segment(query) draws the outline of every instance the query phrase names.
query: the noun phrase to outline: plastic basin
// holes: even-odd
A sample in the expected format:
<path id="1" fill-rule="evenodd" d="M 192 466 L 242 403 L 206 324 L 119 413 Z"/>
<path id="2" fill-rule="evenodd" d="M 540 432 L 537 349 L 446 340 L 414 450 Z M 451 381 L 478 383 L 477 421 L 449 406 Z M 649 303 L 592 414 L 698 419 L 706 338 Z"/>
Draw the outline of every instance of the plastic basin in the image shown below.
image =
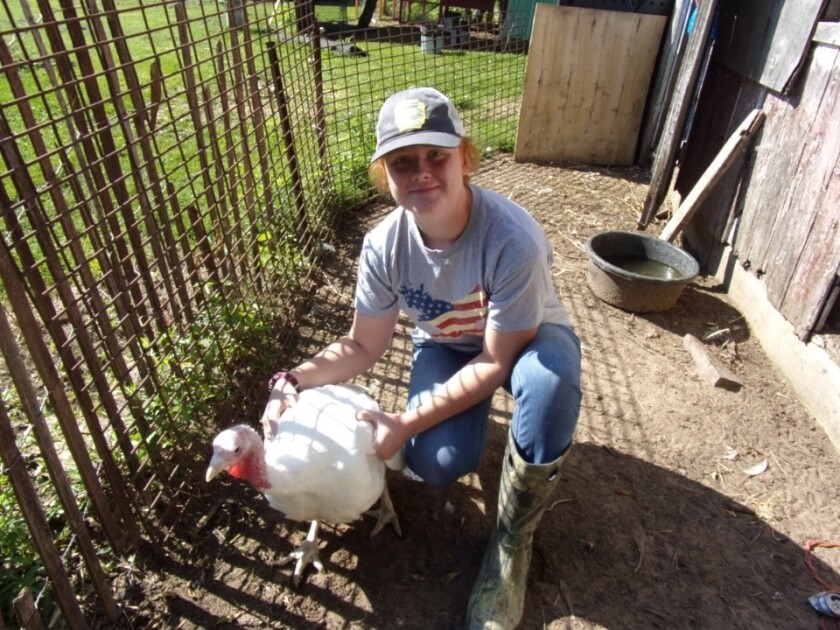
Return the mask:
<path id="1" fill-rule="evenodd" d="M 588 261 L 587 279 L 591 290 L 601 300 L 620 309 L 632 312 L 662 312 L 672 307 L 685 287 L 699 272 L 698 263 L 688 252 L 673 244 L 653 236 L 636 232 L 608 231 L 593 235 L 588 241 L 586 246 Z"/>

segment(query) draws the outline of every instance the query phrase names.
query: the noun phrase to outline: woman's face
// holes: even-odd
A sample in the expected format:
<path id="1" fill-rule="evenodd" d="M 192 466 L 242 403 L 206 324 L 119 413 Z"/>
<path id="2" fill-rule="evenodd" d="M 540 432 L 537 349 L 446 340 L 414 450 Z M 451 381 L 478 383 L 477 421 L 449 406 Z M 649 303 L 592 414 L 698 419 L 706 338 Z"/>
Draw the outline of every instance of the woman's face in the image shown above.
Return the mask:
<path id="1" fill-rule="evenodd" d="M 396 150 L 383 157 L 388 180 L 390 192 L 398 204 L 420 216 L 443 209 L 451 209 L 463 200 L 466 189 L 464 178 L 465 168 L 465 161 L 459 148 L 450 149 L 425 145 L 419 145 Z"/>

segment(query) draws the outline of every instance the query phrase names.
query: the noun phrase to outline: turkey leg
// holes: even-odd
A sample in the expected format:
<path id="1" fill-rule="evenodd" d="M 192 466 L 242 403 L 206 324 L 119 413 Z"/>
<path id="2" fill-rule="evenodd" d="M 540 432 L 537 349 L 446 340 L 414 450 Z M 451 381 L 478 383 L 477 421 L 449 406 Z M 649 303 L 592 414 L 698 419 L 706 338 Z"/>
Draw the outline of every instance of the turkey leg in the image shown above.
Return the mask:
<path id="1" fill-rule="evenodd" d="M 284 566 L 296 559 L 296 563 L 293 575 L 293 581 L 295 586 L 299 586 L 303 571 L 307 564 L 312 564 L 319 573 L 323 569 L 323 565 L 319 559 L 319 553 L 317 540 L 317 536 L 319 528 L 319 521 L 312 520 L 309 531 L 305 540 L 300 546 L 280 560 L 279 565 Z"/>
<path id="2" fill-rule="evenodd" d="M 378 509 L 366 511 L 365 514 L 376 517 L 377 521 L 369 537 L 372 538 L 379 534 L 386 525 L 390 523 L 398 535 L 402 537 L 401 528 L 392 502 L 389 495 L 387 483 L 384 486 L 382 494 L 380 498 L 380 505 Z"/>

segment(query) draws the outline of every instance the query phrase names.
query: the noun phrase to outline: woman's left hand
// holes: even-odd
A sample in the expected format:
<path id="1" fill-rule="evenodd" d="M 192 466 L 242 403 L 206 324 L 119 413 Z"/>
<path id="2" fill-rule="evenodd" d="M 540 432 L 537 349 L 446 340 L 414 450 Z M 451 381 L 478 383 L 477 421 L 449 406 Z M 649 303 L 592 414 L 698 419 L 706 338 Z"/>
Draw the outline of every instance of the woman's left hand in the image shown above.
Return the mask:
<path id="1" fill-rule="evenodd" d="M 390 413 L 382 411 L 362 410 L 357 415 L 357 420 L 370 422 L 374 424 L 374 448 L 380 459 L 387 460 L 394 456 L 400 449 L 409 436 L 405 434 L 405 429 L 402 423 L 400 414 Z"/>

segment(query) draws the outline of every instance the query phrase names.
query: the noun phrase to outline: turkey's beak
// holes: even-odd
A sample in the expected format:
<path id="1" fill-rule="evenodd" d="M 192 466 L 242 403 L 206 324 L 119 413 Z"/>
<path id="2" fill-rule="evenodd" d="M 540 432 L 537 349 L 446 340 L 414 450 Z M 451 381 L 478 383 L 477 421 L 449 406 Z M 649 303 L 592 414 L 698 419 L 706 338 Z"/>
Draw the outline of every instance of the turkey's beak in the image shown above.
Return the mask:
<path id="1" fill-rule="evenodd" d="M 214 454 L 208 466 L 205 477 L 207 482 L 209 482 L 223 470 L 224 468 L 218 457 Z"/>

